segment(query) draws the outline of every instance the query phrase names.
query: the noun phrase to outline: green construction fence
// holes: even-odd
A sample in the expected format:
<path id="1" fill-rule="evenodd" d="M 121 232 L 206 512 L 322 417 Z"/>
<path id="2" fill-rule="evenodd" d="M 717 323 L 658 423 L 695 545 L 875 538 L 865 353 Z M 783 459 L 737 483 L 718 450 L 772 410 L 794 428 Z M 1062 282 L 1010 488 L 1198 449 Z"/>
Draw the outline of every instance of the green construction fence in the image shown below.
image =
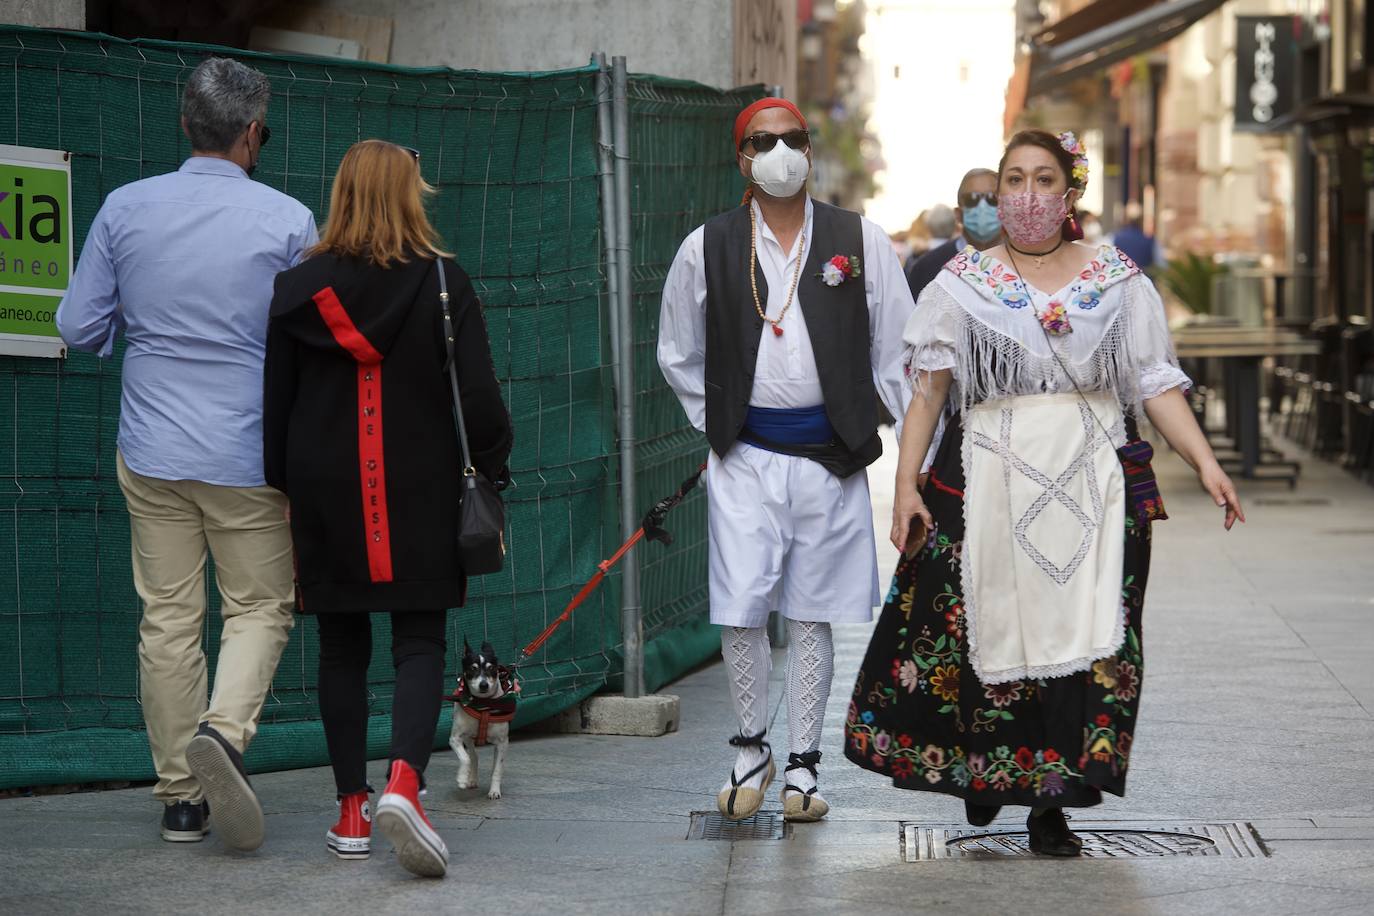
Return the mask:
<path id="1" fill-rule="evenodd" d="M 0 99 L 14 100 L 13 117 L 0 116 L 0 143 L 70 151 L 76 251 L 105 195 L 125 183 L 176 169 L 190 152 L 179 126 L 179 99 L 190 71 L 210 53 L 237 58 L 267 74 L 274 89 L 268 120 L 274 132 L 254 177 L 304 202 L 323 223 L 333 174 L 345 150 L 359 139 L 378 137 L 420 149 L 423 174 L 439 190 L 429 209 L 444 240 L 470 274 L 485 305 L 495 362 L 516 427 L 512 490 L 507 491 L 510 555 L 505 571 L 473 581 L 467 606 L 450 612 L 448 672 L 454 678 L 463 641 L 490 640 L 504 660 L 513 661 L 620 543 L 617 442 L 598 152 L 597 69 L 517 74 L 421 69 L 250 53 L 238 50 L 0 25 Z M 128 518 L 114 473 L 121 368 L 119 352 L 109 362 L 78 352 L 61 359 L 0 357 L 0 788 L 153 778 L 140 707 L 136 649 L 141 608 L 131 582 Z M 763 94 L 760 86 L 728 91 L 645 75 L 630 76 L 630 105 L 637 480 L 643 511 L 694 471 L 707 451 L 658 373 L 654 352 L 662 280 L 681 240 L 707 217 L 737 203 L 743 187 L 728 140 L 734 113 Z M 647 688 L 656 689 L 719 650 L 707 621 L 705 505 L 698 496 L 669 517 L 675 544 L 638 547 L 645 620 Z M 547 717 L 620 680 L 621 656 L 619 575 L 613 575 L 520 671 L 523 687 L 517 726 Z M 323 764 L 327 759 L 316 699 L 317 628 L 311 617 L 300 617 L 279 667 L 246 763 L 253 772 Z M 385 754 L 390 726 L 391 658 L 383 649 L 370 668 L 370 755 Z M 218 597 L 210 574 L 205 647 L 213 669 L 219 633 Z M 389 624 L 374 621 L 376 645 L 389 644 Z M 437 736 L 450 727 L 447 708 Z"/>

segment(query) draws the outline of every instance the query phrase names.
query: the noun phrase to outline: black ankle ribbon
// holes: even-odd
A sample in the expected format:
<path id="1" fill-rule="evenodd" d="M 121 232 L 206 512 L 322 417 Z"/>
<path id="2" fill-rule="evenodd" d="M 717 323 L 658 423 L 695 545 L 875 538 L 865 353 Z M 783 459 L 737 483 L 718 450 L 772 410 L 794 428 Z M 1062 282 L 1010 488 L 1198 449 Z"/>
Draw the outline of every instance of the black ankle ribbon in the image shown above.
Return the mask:
<path id="1" fill-rule="evenodd" d="M 746 747 L 751 747 L 760 748 L 767 747 L 768 743 L 764 740 L 767 733 L 766 730 L 752 736 L 746 736 L 741 733 L 731 737 L 728 743 L 732 746 L 741 748 Z"/>
<path id="2" fill-rule="evenodd" d="M 789 755 L 787 770 L 798 769 L 808 769 L 814 778 L 817 774 L 816 769 L 823 754 L 818 750 L 799 754 L 793 753 Z"/>

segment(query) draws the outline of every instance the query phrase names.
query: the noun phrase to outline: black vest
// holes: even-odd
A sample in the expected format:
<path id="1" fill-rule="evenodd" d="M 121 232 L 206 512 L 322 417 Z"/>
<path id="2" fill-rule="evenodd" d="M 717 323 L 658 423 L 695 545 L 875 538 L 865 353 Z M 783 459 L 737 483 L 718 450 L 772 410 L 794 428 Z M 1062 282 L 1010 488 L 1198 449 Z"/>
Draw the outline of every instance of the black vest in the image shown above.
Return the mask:
<path id="1" fill-rule="evenodd" d="M 819 279 L 824 263 L 837 254 L 860 258 L 860 271 L 865 269 L 861 219 L 856 213 L 814 201 L 810 253 L 798 283 L 797 294 L 814 352 L 826 413 L 842 445 L 865 467 L 882 455 L 878 432 L 878 398 L 872 377 L 869 316 L 863 274 L 831 287 Z M 705 388 L 707 437 L 714 452 L 723 457 L 733 445 L 745 423 L 751 397 L 763 322 L 756 310 L 749 279 L 750 219 L 748 206 L 740 206 L 704 223 L 704 268 L 706 284 Z M 761 267 L 754 271 L 760 301 L 767 304 L 767 284 Z"/>

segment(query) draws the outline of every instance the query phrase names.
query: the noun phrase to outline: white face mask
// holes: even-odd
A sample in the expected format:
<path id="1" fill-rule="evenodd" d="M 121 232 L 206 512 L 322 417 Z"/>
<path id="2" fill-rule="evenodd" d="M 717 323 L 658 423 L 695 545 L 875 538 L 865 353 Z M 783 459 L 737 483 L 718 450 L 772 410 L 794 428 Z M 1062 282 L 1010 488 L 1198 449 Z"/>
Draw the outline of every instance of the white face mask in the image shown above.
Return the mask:
<path id="1" fill-rule="evenodd" d="M 798 193 L 806 183 L 810 169 L 810 163 L 804 152 L 792 149 L 779 140 L 773 149 L 750 158 L 752 179 L 761 191 L 773 197 L 788 198 Z"/>

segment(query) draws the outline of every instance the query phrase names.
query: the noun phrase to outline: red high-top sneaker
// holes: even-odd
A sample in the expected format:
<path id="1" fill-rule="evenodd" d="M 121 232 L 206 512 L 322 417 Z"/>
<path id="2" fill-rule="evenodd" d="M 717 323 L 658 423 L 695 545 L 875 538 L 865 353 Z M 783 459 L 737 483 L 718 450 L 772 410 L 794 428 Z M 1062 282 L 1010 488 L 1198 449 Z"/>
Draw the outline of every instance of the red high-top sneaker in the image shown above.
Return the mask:
<path id="1" fill-rule="evenodd" d="M 394 845 L 401 865 L 413 874 L 431 877 L 441 877 L 446 873 L 448 854 L 446 846 L 426 817 L 419 800 L 419 774 L 405 760 L 395 760 L 392 765 L 389 781 L 376 807 L 376 820 L 378 827 Z"/>
<path id="2" fill-rule="evenodd" d="M 370 836 L 372 826 L 368 792 L 364 790 L 344 797 L 340 801 L 340 819 L 326 834 L 327 847 L 341 859 L 367 859 L 370 852 Z"/>

